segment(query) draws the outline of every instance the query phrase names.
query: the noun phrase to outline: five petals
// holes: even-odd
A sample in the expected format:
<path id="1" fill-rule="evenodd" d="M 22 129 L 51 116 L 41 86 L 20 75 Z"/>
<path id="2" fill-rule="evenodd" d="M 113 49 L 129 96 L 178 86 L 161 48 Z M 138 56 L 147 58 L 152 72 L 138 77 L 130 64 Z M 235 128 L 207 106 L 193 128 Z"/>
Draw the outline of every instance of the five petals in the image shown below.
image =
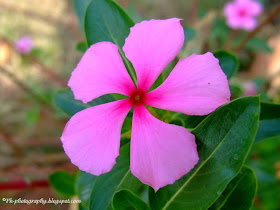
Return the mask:
<path id="1" fill-rule="evenodd" d="M 153 91 L 146 93 L 166 66 L 173 60 L 182 48 L 184 41 L 184 32 L 179 19 L 174 18 L 166 20 L 156 20 L 144 21 L 134 26 L 126 40 L 123 49 L 127 58 L 131 61 L 135 69 L 138 82 L 137 88 L 145 94 L 139 104 L 134 104 L 131 140 L 131 172 L 144 183 L 150 185 L 156 190 L 166 185 L 171 184 L 190 171 L 197 163 L 199 159 L 195 140 L 195 136 L 182 127 L 162 122 L 150 114 L 143 103 L 155 107 L 193 115 L 207 115 L 221 105 L 229 101 L 230 94 L 227 79 L 220 67 L 216 58 L 210 52 L 203 55 L 193 55 L 188 58 L 180 60 L 172 72 L 163 84 Z M 105 173 L 111 170 L 119 153 L 121 128 L 125 118 L 133 105 L 129 99 L 122 100 L 96 106 L 84 110 L 74 115 L 67 124 L 61 138 L 65 152 L 70 158 L 72 162 L 82 170 L 95 175 Z M 126 70 L 118 51 L 118 47 L 111 42 L 101 42 L 91 46 L 87 51 L 76 68 L 73 72 L 68 84 L 71 88 L 76 99 L 81 100 L 86 103 L 104 94 L 117 93 L 131 97 L 137 90 Z"/>

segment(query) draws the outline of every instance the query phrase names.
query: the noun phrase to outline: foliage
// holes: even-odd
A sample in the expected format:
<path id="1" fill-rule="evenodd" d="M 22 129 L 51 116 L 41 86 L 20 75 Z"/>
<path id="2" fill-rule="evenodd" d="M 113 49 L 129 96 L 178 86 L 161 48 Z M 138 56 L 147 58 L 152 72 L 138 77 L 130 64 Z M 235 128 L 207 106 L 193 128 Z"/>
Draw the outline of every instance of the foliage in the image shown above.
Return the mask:
<path id="1" fill-rule="evenodd" d="M 130 145 L 129 140 L 123 139 L 119 157 L 116 164 L 111 171 L 97 177 L 82 171 L 78 173 L 77 178 L 64 172 L 58 172 L 50 176 L 51 185 L 62 195 L 70 196 L 77 194 L 82 201 L 81 208 L 92 209 L 207 209 L 251 209 L 259 183 L 259 188 L 257 193 L 263 204 L 269 209 L 277 208 L 277 203 L 269 200 L 268 188 L 274 186 L 274 191 L 280 195 L 279 188 L 275 187 L 278 182 L 275 178 L 275 170 L 272 166 L 267 168 L 263 161 L 267 159 L 272 164 L 277 163 L 277 158 L 269 156 L 269 152 L 262 154 L 261 144 L 273 151 L 273 146 L 269 147 L 271 141 L 278 142 L 272 145 L 276 147 L 279 142 L 280 134 L 280 105 L 260 102 L 260 96 L 238 97 L 242 92 L 238 86 L 231 85 L 232 96 L 236 99 L 226 104 L 207 116 L 189 116 L 155 109 L 150 111 L 165 121 L 174 124 L 182 126 L 190 130 L 195 136 L 200 160 L 193 170 L 171 185 L 162 188 L 156 192 L 139 181 L 130 171 L 129 149 Z M 111 0 L 74 1 L 74 6 L 82 28 L 85 33 L 86 42 L 81 42 L 76 46 L 79 51 L 84 52 L 88 46 L 101 41 L 109 41 L 115 43 L 119 48 L 120 53 L 130 75 L 135 79 L 135 72 L 131 64 L 124 55 L 122 49 L 125 39 L 134 23 L 121 7 Z M 65 89 L 55 93 L 54 102 L 58 107 L 70 116 L 84 109 L 118 99 L 118 96 L 106 95 L 85 104 L 74 99 L 71 89 Z M 234 76 L 239 69 L 239 61 L 236 55 L 226 50 L 219 50 L 214 52 L 214 56 L 219 60 L 219 64 L 229 80 Z M 229 34 L 229 30 L 222 19 L 218 18 L 214 21 L 209 39 L 219 46 L 223 46 Z M 253 38 L 246 44 L 245 49 L 272 52 L 263 40 L 258 38 Z M 192 41 L 198 32 L 189 26 L 184 28 L 185 36 L 185 45 Z M 130 137 L 131 121 L 132 116 L 130 112 L 122 130 L 123 137 Z M 159 77 L 152 89 L 159 85 L 166 77 L 174 65 L 174 61 Z M 62 189 L 59 184 L 59 180 L 67 187 Z M 254 160 L 254 155 L 258 156 L 258 160 Z M 75 183 L 74 190 L 70 182 Z M 264 155 L 263 159 L 259 157 Z"/>
<path id="2" fill-rule="evenodd" d="M 65 197 L 70 197 L 76 194 L 75 189 L 76 176 L 65 171 L 58 171 L 53 173 L 49 176 L 49 181 L 53 188 L 61 195 Z"/>

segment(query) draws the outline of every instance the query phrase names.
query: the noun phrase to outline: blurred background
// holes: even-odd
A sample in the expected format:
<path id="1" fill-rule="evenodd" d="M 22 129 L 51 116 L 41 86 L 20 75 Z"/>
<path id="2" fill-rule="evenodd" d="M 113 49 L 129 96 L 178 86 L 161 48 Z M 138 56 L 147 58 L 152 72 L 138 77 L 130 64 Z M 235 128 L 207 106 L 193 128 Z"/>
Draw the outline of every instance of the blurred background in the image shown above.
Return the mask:
<path id="1" fill-rule="evenodd" d="M 0 197 L 10 197 L 26 199 L 55 198 L 62 198 L 49 186 L 48 177 L 53 171 L 62 170 L 74 173 L 78 170 L 72 165 L 64 152 L 59 139 L 66 123 L 69 118 L 53 104 L 53 95 L 60 89 L 66 87 L 71 73 L 83 54 L 83 43 L 85 39 L 83 33 L 80 29 L 71 0 L 0 0 L 0 146 Z M 186 47 L 181 51 L 180 56 L 185 57 L 193 53 L 202 53 L 222 49 L 235 50 L 240 62 L 239 71 L 231 81 L 232 99 L 242 96 L 261 94 L 262 101 L 280 103 L 280 19 L 279 15 L 263 27 L 261 31 L 240 49 L 236 50 L 237 45 L 248 32 L 237 30 L 233 31 L 226 25 L 223 10 L 226 0 L 172 0 L 117 0 L 136 23 L 144 19 L 161 19 L 173 17 L 183 18 L 182 23 L 187 30 Z M 255 144 L 248 160 L 248 164 L 253 167 L 258 177 L 259 184 L 258 194 L 254 203 L 254 209 L 280 209 L 280 136 L 277 137 Z M 258 21 L 261 22 L 280 4 L 279 0 L 259 0 L 265 8 Z M 15 43 L 24 36 L 30 38 L 33 46 L 30 52 L 24 53 L 17 49 Z M 45 205 L 24 205 L 24 209 L 66 209 L 75 207 L 68 205 L 57 206 L 50 204 Z M 22 206 L 7 206 L 0 200 L 0 209 L 21 209 Z"/>

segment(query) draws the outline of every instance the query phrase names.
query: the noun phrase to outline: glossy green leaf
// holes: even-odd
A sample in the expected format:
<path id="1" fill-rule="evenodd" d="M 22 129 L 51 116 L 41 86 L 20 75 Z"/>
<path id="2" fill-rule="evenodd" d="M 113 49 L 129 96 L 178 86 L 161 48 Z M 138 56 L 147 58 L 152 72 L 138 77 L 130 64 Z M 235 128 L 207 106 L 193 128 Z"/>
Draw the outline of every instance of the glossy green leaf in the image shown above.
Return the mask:
<path id="1" fill-rule="evenodd" d="M 149 195 L 150 204 L 153 209 L 198 209 L 206 209 L 213 204 L 215 200 L 219 197 L 226 187 L 229 182 L 235 177 L 241 168 L 248 153 L 253 143 L 258 126 L 259 116 L 259 97 L 254 96 L 250 97 L 246 97 L 235 100 L 219 108 L 200 123 L 192 132 L 196 137 L 197 146 L 200 159 L 199 162 L 192 171 L 183 177 L 174 184 L 165 187 L 161 189 L 156 193 L 150 188 Z"/>
<path id="2" fill-rule="evenodd" d="M 136 194 L 138 194 L 144 186 L 138 179 L 131 174 L 129 164 L 129 153 L 130 145 L 126 143 L 120 150 L 120 155 L 117 159 L 116 164 L 110 172 L 101 175 L 97 178 L 94 186 L 91 193 L 90 205 L 90 209 L 96 209 L 100 210 L 107 209 L 111 209 L 113 208 L 112 204 L 112 200 L 115 193 L 121 190 L 126 189 L 131 191 Z"/>
<path id="3" fill-rule="evenodd" d="M 204 115 L 206 116 L 192 116 L 188 115 L 180 114 L 181 119 L 184 121 L 184 125 L 186 125 L 183 127 L 190 128 L 194 128 L 208 116 Z"/>
<path id="4" fill-rule="evenodd" d="M 125 13 L 121 7 L 111 0 L 93 0 L 89 5 L 86 12 L 85 19 L 85 29 L 87 41 L 89 46 L 95 43 L 103 41 L 109 41 L 114 43 L 121 48 L 124 44 L 125 38 L 129 35 L 130 29 L 134 24 L 130 17 Z"/>
<path id="5" fill-rule="evenodd" d="M 226 75 L 228 79 L 229 80 L 236 72 L 238 70 L 239 64 L 237 57 L 233 54 L 227 51 L 223 50 L 219 50 L 219 51 L 214 52 L 214 56 L 219 60 L 219 63 L 222 69 Z"/>
<path id="6" fill-rule="evenodd" d="M 176 118 L 171 120 L 167 123 L 176 125 L 180 126 L 183 126 L 184 128 L 184 121 L 183 120 L 179 118 Z"/>
<path id="7" fill-rule="evenodd" d="M 230 87 L 231 97 L 233 99 L 241 97 L 244 91 L 242 86 L 240 85 L 242 84 L 230 84 L 229 87 Z"/>
<path id="8" fill-rule="evenodd" d="M 130 191 L 126 190 L 121 190 L 114 195 L 113 202 L 113 208 L 116 210 L 148 210 L 148 208 L 147 204 L 136 195 Z"/>
<path id="9" fill-rule="evenodd" d="M 274 210 L 279 209 L 280 192 L 280 188 L 279 186 L 280 182 L 275 175 L 276 175 L 275 168 L 274 170 L 270 169 L 275 165 L 272 165 L 272 167 L 268 166 L 271 163 L 265 160 L 257 160 L 257 161 L 250 163 L 250 165 L 249 166 L 253 168 L 256 174 L 258 181 L 258 190 L 257 195 L 258 201 L 261 205 L 262 209 L 267 210 Z M 257 206 L 258 208 L 256 209 L 261 209 Z"/>
<path id="10" fill-rule="evenodd" d="M 253 51 L 261 51 L 269 53 L 273 52 L 272 51 L 272 50 L 265 41 L 266 40 L 264 40 L 260 38 L 254 37 L 252 38 L 246 43 L 245 48 Z"/>
<path id="11" fill-rule="evenodd" d="M 261 104 L 261 108 L 259 126 L 258 130 L 256 135 L 255 142 L 258 142 L 262 140 L 267 140 L 276 138 L 280 139 L 280 105 L 278 104 L 266 103 L 262 102 Z M 189 128 L 195 128 L 201 121 L 207 117 L 208 116 L 190 116 L 182 114 L 179 114 L 180 120 L 181 118 L 184 122 L 184 127 Z"/>
<path id="12" fill-rule="evenodd" d="M 54 189 L 61 195 L 65 197 L 71 197 L 75 195 L 76 194 L 75 189 L 75 184 L 76 176 L 65 171 L 59 171 L 52 173 L 49 177 L 49 182 Z"/>
<path id="13" fill-rule="evenodd" d="M 86 39 L 89 46 L 98 42 L 107 41 L 115 43 L 119 47 L 119 51 L 121 55 L 125 65 L 130 75 L 136 84 L 136 75 L 132 65 L 124 55 L 122 48 L 126 39 L 130 32 L 130 28 L 134 25 L 133 21 L 130 18 L 121 7 L 111 0 L 93 0 L 88 6 L 85 17 L 85 29 Z"/>
<path id="14" fill-rule="evenodd" d="M 87 108 L 101 104 L 113 101 L 115 99 L 110 95 L 105 95 L 98 98 L 86 104 L 78 100 L 75 100 L 74 97 L 73 92 L 69 89 L 71 88 L 65 88 L 67 89 L 63 89 L 57 92 L 54 98 L 54 101 L 57 106 L 63 111 L 67 114 L 71 116 L 80 111 Z"/>
<path id="15" fill-rule="evenodd" d="M 222 194 L 216 201 L 209 209 L 210 210 L 221 210 L 219 209 L 228 210 L 237 210 L 250 209 L 253 204 L 253 203 L 257 188 L 257 180 L 254 171 L 250 168 L 244 165 L 242 169 L 238 174 L 228 185 Z"/>
<path id="16" fill-rule="evenodd" d="M 280 106 L 279 104 L 265 103 L 261 103 L 261 107 L 260 120 L 258 131 L 256 136 L 255 141 L 256 142 L 267 139 L 278 138 L 280 138 Z"/>
<path id="17" fill-rule="evenodd" d="M 278 172 L 279 174 L 279 166 L 280 154 L 279 150 L 280 142 L 280 138 L 275 138 L 268 141 L 263 141 L 259 142 L 252 147 L 250 157 L 247 159 L 246 164 L 253 168 L 255 172 L 258 179 L 258 187 L 256 207 L 263 209 L 279 209 L 280 193 L 280 182 Z"/>
<path id="18" fill-rule="evenodd" d="M 81 199 L 83 207 L 89 207 L 89 201 L 91 192 L 94 184 L 97 177 L 91 174 L 87 173 L 83 171 L 80 171 L 77 178 L 75 186 L 76 186 L 76 191 L 78 195 L 79 199 Z"/>
<path id="19" fill-rule="evenodd" d="M 86 9 L 89 4 L 92 0 L 72 0 L 72 5 L 73 3 L 74 10 L 78 18 L 79 24 L 82 31 L 84 32 L 84 18 Z"/>

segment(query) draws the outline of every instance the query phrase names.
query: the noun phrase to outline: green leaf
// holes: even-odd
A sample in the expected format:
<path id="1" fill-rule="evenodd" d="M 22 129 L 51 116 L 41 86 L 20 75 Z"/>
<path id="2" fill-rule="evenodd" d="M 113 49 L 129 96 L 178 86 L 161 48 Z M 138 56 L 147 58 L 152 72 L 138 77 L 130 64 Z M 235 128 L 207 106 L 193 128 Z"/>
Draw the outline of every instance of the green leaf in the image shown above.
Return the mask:
<path id="1" fill-rule="evenodd" d="M 257 180 L 254 171 L 250 168 L 244 165 L 242 169 L 238 174 L 228 185 L 222 194 L 216 201 L 209 209 L 212 210 L 216 209 L 218 210 L 222 209 L 227 210 L 237 210 L 250 209 L 253 204 L 253 203 L 257 188 Z"/>
<path id="2" fill-rule="evenodd" d="M 186 125 L 183 127 L 190 128 L 194 128 L 208 116 L 204 115 L 206 116 L 192 116 L 188 115 L 180 114 L 181 119 L 184 121 L 184 125 Z"/>
<path id="3" fill-rule="evenodd" d="M 167 123 L 176 125 L 180 126 L 183 126 L 184 128 L 184 121 L 183 120 L 179 118 L 176 118 L 171 120 Z"/>
<path id="4" fill-rule="evenodd" d="M 78 18 L 80 27 L 83 32 L 84 32 L 84 18 L 86 9 L 89 4 L 92 0 L 72 0 L 72 5 L 73 3 L 74 10 Z"/>
<path id="5" fill-rule="evenodd" d="M 233 54 L 227 51 L 223 50 L 219 50 L 219 51 L 214 52 L 214 56 L 219 60 L 219 63 L 222 69 L 226 75 L 228 79 L 229 80 L 236 72 L 238 70 L 239 64 L 237 57 Z"/>
<path id="6" fill-rule="evenodd" d="M 96 209 L 100 210 L 107 209 L 111 209 L 113 208 L 112 204 L 112 200 L 115 193 L 121 190 L 126 189 L 131 191 L 134 193 L 139 194 L 144 186 L 138 179 L 131 174 L 129 164 L 129 154 L 130 144 L 125 144 L 120 150 L 120 155 L 117 159 L 116 164 L 110 172 L 101 175 L 97 178 L 94 186 L 91 193 L 90 205 L 90 209 Z"/>
<path id="7" fill-rule="evenodd" d="M 134 210 L 148 210 L 148 207 L 146 203 L 133 193 L 127 190 L 121 190 L 114 195 L 113 202 L 113 208 L 117 210 L 129 210 L 127 209 Z"/>
<path id="8" fill-rule="evenodd" d="M 75 184 L 76 176 L 65 171 L 59 171 L 52 173 L 49 177 L 49 182 L 54 189 L 61 195 L 65 197 L 71 197 L 75 195 L 76 194 L 75 189 Z"/>
<path id="9" fill-rule="evenodd" d="M 32 124 L 37 122 L 39 118 L 40 114 L 40 108 L 35 106 L 35 108 L 33 105 L 32 109 L 31 109 L 27 111 L 26 112 L 25 114 L 26 122 Z"/>
<path id="10" fill-rule="evenodd" d="M 241 168 L 250 149 L 254 140 L 258 126 L 259 116 L 259 97 L 253 96 L 251 97 L 246 97 L 235 100 L 219 108 L 203 120 L 192 132 L 196 137 L 197 147 L 200 159 L 199 162 L 192 171 L 183 177 L 174 184 L 165 187 L 161 189 L 156 193 L 150 188 L 149 195 L 150 204 L 153 209 L 206 209 L 213 204 L 215 200 L 219 197 L 226 187 L 229 182 L 235 177 Z"/>
<path id="11" fill-rule="evenodd" d="M 95 43 L 103 41 L 109 41 L 114 43 L 121 48 L 124 44 L 125 38 L 129 35 L 130 29 L 134 24 L 128 15 L 124 12 L 122 8 L 113 1 L 109 0 L 93 0 L 89 5 L 86 11 L 85 20 L 85 26 L 86 38 L 89 46 Z"/>
<path id="12" fill-rule="evenodd" d="M 239 84 L 231 84 L 229 85 L 231 94 L 231 98 L 233 98 L 233 99 L 241 97 L 244 91 L 242 86 Z"/>
<path id="13" fill-rule="evenodd" d="M 184 45 L 185 45 L 195 37 L 197 33 L 196 30 L 190 27 L 184 27 L 184 37 L 185 35 Z"/>
<path id="14" fill-rule="evenodd" d="M 86 104 L 85 104 L 78 100 L 75 100 L 74 97 L 73 92 L 69 89 L 71 88 L 66 88 L 57 92 L 55 96 L 54 97 L 54 101 L 57 106 L 63 111 L 67 114 L 71 116 L 80 111 L 87 108 L 101 104 L 113 101 L 115 99 L 110 95 L 105 95 L 98 98 Z"/>
<path id="15" fill-rule="evenodd" d="M 77 180 L 75 185 L 76 187 L 76 191 L 78 195 L 78 196 L 81 200 L 84 207 L 89 207 L 89 201 L 91 192 L 94 184 L 97 177 L 91 174 L 89 174 L 83 171 L 79 171 L 81 172 L 78 174 Z"/>
<path id="16" fill-rule="evenodd" d="M 255 142 L 260 142 L 258 141 L 275 138 L 280 138 L 280 106 L 279 104 L 265 103 L 261 103 L 261 107 L 260 120 L 258 131 L 255 140 Z"/>
<path id="17" fill-rule="evenodd" d="M 251 38 L 246 44 L 245 47 L 246 48 L 253 51 L 261 51 L 269 53 L 272 53 L 272 50 L 264 40 L 256 37 Z"/>
<path id="18" fill-rule="evenodd" d="M 130 34 L 130 29 L 134 24 L 134 23 L 121 7 L 111 0 L 93 0 L 89 5 L 86 11 L 85 20 L 85 29 L 86 39 L 89 46 L 98 42 L 107 41 L 115 43 L 119 47 L 119 51 L 126 67 L 135 84 L 136 84 L 136 75 L 132 65 L 125 56 L 122 50 L 126 37 Z"/>
<path id="19" fill-rule="evenodd" d="M 83 53 L 86 52 L 86 51 L 88 47 L 87 48 L 87 43 L 83 42 L 79 42 L 78 44 L 77 42 L 76 48 L 77 50 Z"/>
<path id="20" fill-rule="evenodd" d="M 279 166 L 277 166 L 280 159 L 279 147 L 280 143 L 280 138 L 276 139 L 277 138 L 266 141 L 262 141 L 254 144 L 251 150 L 250 158 L 247 158 L 246 164 L 253 168 L 256 174 L 258 181 L 258 190 L 257 194 L 258 202 L 256 206 L 258 208 L 261 203 L 261 209 L 279 209 L 280 193 L 280 186 L 279 188 L 280 181 L 278 176 L 279 170 Z"/>

